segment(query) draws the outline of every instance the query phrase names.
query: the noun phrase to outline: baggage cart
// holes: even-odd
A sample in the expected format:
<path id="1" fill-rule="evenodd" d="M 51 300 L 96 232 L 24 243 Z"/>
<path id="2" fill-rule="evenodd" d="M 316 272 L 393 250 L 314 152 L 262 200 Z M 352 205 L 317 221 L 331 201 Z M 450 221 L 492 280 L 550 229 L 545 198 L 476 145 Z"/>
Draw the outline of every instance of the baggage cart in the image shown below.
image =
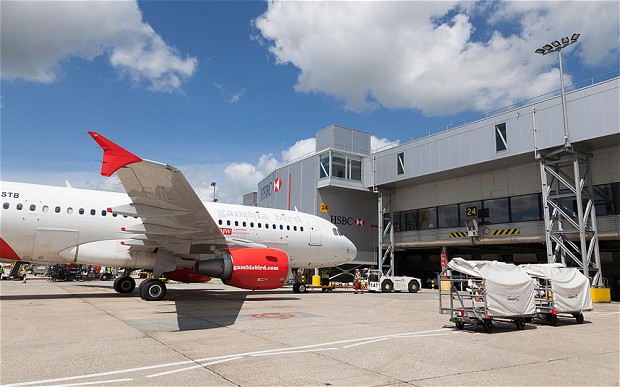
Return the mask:
<path id="1" fill-rule="evenodd" d="M 569 268 L 559 264 L 530 264 L 520 265 L 536 282 L 536 317 L 540 320 L 545 320 L 555 327 L 558 323 L 560 317 L 570 317 L 575 318 L 578 324 L 582 324 L 584 320 L 583 312 L 592 310 L 592 305 L 589 280 L 576 268 Z"/>
<path id="2" fill-rule="evenodd" d="M 439 295 L 440 313 L 450 315 L 450 321 L 455 323 L 457 329 L 464 329 L 465 324 L 482 325 L 485 332 L 490 333 L 494 321 L 513 322 L 519 330 L 524 330 L 526 322 L 530 322 L 536 311 L 535 300 L 534 280 L 521 269 L 515 265 L 494 261 L 467 261 L 461 258 L 453 258 L 439 276 Z"/>

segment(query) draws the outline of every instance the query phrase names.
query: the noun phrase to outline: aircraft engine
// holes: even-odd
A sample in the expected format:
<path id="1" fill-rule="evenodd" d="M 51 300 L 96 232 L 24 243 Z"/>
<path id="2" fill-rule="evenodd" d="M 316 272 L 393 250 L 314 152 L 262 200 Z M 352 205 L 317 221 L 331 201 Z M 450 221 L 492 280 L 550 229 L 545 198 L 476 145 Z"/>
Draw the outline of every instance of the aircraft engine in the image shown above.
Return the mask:
<path id="1" fill-rule="evenodd" d="M 260 290 L 280 288 L 285 284 L 289 270 L 289 258 L 286 252 L 278 249 L 270 248 L 231 248 L 222 257 L 196 262 L 196 273 L 221 279 L 223 283 L 240 288 L 252 290 Z"/>
<path id="2" fill-rule="evenodd" d="M 166 273 L 166 278 L 175 281 L 186 283 L 202 283 L 210 281 L 212 277 L 201 275 L 197 273 L 192 269 L 188 268 L 181 268 L 175 270 L 171 272 Z"/>

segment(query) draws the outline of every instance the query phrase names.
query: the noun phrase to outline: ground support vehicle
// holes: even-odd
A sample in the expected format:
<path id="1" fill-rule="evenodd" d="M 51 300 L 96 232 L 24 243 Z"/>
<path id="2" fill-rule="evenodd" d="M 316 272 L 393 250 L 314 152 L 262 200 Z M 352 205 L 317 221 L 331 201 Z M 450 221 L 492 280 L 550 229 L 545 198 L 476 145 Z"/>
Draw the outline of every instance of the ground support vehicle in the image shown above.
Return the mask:
<path id="1" fill-rule="evenodd" d="M 403 276 L 389 276 L 385 275 L 379 270 L 373 269 L 365 270 L 365 279 L 368 291 L 372 292 L 379 291 L 386 293 L 394 291 L 398 292 L 405 291 L 412 293 L 417 293 L 421 287 L 421 280 L 415 277 Z"/>
<path id="2" fill-rule="evenodd" d="M 579 325 L 584 322 L 583 311 L 592 311 L 592 305 L 589 280 L 576 268 L 569 268 L 559 264 L 532 264 L 520 265 L 536 282 L 536 318 L 549 322 L 553 326 L 558 325 L 559 317 L 573 317 Z"/>
<path id="3" fill-rule="evenodd" d="M 84 280 L 85 275 L 81 265 L 75 265 L 57 264 L 55 265 L 49 266 L 48 270 L 46 274 L 50 279 L 50 281 L 72 281 L 77 280 L 81 281 Z"/>
<path id="4" fill-rule="evenodd" d="M 439 299 L 440 313 L 450 315 L 450 321 L 454 322 L 458 330 L 464 328 L 466 324 L 482 325 L 486 333 L 491 332 L 494 321 L 514 322 L 518 330 L 524 330 L 526 322 L 530 322 L 536 311 L 535 300 L 534 280 L 521 269 L 515 265 L 494 261 L 467 261 L 461 258 L 453 258 L 439 276 Z"/>

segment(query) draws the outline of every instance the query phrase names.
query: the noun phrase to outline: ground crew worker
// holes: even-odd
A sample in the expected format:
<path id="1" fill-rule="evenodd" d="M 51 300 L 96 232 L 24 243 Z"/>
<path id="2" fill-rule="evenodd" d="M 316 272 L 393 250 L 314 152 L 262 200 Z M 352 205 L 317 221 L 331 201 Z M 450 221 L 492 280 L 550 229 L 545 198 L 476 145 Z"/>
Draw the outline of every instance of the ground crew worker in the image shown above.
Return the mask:
<path id="1" fill-rule="evenodd" d="M 329 286 L 329 273 L 327 269 L 326 269 L 322 271 L 321 278 L 321 284 L 323 287 L 322 291 L 325 292 L 331 289 L 325 288 Z"/>
<path id="2" fill-rule="evenodd" d="M 362 280 L 361 274 L 358 268 L 356 268 L 355 271 L 354 283 L 355 289 L 355 294 L 357 294 L 359 290 L 360 292 L 361 290 L 361 294 L 364 294 L 361 282 Z"/>
<path id="3" fill-rule="evenodd" d="M 21 270 L 22 279 L 22 283 L 26 283 L 27 272 L 28 270 L 27 265 L 22 265 Z"/>
<path id="4" fill-rule="evenodd" d="M 2 279 L 2 274 L 3 276 L 4 271 L 3 267 L 0 265 L 0 279 Z"/>

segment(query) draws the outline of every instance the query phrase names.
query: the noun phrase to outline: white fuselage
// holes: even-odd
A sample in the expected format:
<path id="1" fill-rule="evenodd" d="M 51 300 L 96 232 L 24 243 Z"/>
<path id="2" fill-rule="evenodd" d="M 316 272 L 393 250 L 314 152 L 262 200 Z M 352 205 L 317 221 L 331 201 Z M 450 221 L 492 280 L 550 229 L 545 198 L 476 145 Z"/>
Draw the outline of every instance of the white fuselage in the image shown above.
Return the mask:
<path id="1" fill-rule="evenodd" d="M 107 209 L 131 203 L 130 197 L 122 193 L 8 182 L 2 183 L 0 238 L 2 258 L 45 263 L 76 263 L 118 267 L 152 269 L 153 260 L 138 254 L 129 254 L 129 245 L 135 243 L 122 228 L 142 223 L 141 219 L 109 213 Z M 356 248 L 334 225 L 322 218 L 299 212 L 238 205 L 204 202 L 205 207 L 231 245 L 258 244 L 286 251 L 290 259 L 290 267 L 297 268 L 331 267 L 348 262 L 355 258 Z M 191 267 L 200 257 L 188 255 L 177 259 L 177 267 Z"/>

